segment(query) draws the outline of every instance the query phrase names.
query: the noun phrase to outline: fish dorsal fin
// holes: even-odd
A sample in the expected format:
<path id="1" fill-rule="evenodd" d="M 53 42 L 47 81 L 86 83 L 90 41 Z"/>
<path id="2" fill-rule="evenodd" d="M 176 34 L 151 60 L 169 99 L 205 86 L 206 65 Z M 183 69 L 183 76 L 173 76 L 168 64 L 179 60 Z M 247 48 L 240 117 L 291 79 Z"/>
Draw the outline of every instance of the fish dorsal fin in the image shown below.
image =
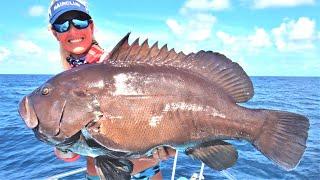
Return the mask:
<path id="1" fill-rule="evenodd" d="M 247 102 L 254 94 L 252 82 L 240 65 L 232 61 L 222 54 L 210 51 L 200 51 L 196 53 L 185 54 L 182 52 L 177 53 L 174 49 L 168 50 L 167 45 L 165 45 L 159 49 L 157 41 L 151 48 L 148 44 L 148 40 L 146 40 L 139 46 L 139 38 L 134 41 L 130 46 L 128 42 L 130 32 L 126 36 L 124 36 L 111 52 L 109 58 L 105 63 L 111 64 L 114 66 L 129 66 L 141 64 L 156 66 L 167 66 L 191 72 L 198 75 L 221 88 L 234 99 L 235 102 Z"/>

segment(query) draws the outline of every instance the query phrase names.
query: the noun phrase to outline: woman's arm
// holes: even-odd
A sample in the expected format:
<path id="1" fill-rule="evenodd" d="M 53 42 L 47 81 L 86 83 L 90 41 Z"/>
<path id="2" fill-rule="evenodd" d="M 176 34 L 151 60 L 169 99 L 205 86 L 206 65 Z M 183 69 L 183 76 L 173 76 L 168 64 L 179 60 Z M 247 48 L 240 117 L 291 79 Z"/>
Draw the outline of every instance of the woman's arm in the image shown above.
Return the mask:
<path id="1" fill-rule="evenodd" d="M 131 159 L 131 160 L 134 165 L 133 171 L 132 173 L 133 175 L 156 165 L 161 161 L 166 160 L 171 157 L 175 156 L 176 151 L 173 149 L 169 147 L 160 147 L 153 151 L 153 155 L 151 157 L 147 157 L 136 159 Z"/>

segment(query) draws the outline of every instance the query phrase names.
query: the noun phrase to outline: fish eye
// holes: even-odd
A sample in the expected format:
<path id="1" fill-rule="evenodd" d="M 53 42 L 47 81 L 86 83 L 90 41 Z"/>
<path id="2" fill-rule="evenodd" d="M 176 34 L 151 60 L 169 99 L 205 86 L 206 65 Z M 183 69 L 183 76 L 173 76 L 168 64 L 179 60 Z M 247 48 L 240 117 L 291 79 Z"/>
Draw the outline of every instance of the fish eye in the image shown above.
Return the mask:
<path id="1" fill-rule="evenodd" d="M 41 94 L 44 95 L 48 95 L 50 91 L 51 90 L 47 87 L 43 87 L 41 90 Z"/>

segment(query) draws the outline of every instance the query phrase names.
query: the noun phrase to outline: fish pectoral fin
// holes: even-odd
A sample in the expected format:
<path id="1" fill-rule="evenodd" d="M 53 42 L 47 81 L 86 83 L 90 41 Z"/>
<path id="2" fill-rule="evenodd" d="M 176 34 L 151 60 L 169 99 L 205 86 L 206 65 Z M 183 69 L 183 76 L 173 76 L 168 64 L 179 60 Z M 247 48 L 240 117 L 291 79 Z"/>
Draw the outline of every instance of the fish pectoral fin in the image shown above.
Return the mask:
<path id="1" fill-rule="evenodd" d="M 129 180 L 131 177 L 131 173 L 133 169 L 133 165 L 132 162 L 127 159 L 123 159 L 119 158 L 119 159 L 108 157 L 110 156 L 99 156 L 95 158 L 95 166 L 100 179 L 107 180 L 119 180 L 117 179 L 125 180 Z"/>
<path id="2" fill-rule="evenodd" d="M 212 141 L 204 143 L 203 143 L 195 147 L 189 148 L 186 150 L 186 154 L 201 161 L 207 165 L 208 166 L 216 170 L 220 171 L 228 168 L 234 165 L 238 158 L 238 154 L 235 148 L 229 143 L 225 142 L 221 140 L 214 140 L 216 141 Z"/>

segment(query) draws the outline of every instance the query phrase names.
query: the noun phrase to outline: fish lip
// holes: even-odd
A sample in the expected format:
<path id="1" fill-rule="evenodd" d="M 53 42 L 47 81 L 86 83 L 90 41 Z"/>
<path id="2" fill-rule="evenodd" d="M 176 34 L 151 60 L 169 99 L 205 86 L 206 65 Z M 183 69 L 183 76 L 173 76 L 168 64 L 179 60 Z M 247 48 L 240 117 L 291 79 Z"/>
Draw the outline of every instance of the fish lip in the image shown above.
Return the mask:
<path id="1" fill-rule="evenodd" d="M 19 103 L 18 110 L 19 114 L 22 118 L 22 119 L 25 123 L 28 128 L 33 129 L 39 125 L 39 120 L 36 113 L 35 112 L 34 107 L 31 101 L 29 96 L 25 96 Z"/>

